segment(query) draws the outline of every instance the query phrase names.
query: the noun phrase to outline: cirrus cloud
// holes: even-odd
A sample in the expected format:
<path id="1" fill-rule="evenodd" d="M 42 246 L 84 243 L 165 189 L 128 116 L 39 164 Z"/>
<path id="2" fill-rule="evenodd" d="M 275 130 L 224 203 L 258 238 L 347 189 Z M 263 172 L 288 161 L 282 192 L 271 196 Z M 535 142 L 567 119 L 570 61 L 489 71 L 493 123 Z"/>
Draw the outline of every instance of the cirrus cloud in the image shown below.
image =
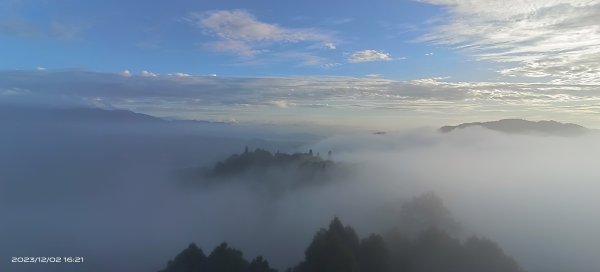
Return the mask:
<path id="1" fill-rule="evenodd" d="M 392 60 L 391 55 L 388 53 L 381 51 L 369 49 L 365 50 L 355 51 L 351 53 L 348 59 L 349 62 L 353 63 L 366 62 L 383 61 L 387 61 Z"/>
<path id="2" fill-rule="evenodd" d="M 600 19 L 600 0 L 514 0 L 506 1 L 484 0 L 480 1 L 462 0 L 420 0 L 427 3 L 444 6 L 448 13 L 446 18 L 441 19 L 441 24 L 433 28 L 432 32 L 422 37 L 423 40 L 451 46 L 472 53 L 477 59 L 507 64 L 500 72 L 503 76 L 545 78 L 554 82 L 567 83 L 592 84 L 600 83 Z"/>
<path id="3" fill-rule="evenodd" d="M 309 42 L 318 43 L 330 49 L 335 46 L 333 39 L 330 35 L 322 31 L 310 28 L 288 28 L 273 24 L 260 21 L 255 16 L 244 10 L 219 10 L 210 12 L 196 13 L 191 13 L 185 20 L 191 23 L 218 38 L 219 39 L 206 45 L 217 51 L 228 52 L 244 57 L 251 57 L 261 52 L 262 49 L 276 43 L 288 43 Z"/>

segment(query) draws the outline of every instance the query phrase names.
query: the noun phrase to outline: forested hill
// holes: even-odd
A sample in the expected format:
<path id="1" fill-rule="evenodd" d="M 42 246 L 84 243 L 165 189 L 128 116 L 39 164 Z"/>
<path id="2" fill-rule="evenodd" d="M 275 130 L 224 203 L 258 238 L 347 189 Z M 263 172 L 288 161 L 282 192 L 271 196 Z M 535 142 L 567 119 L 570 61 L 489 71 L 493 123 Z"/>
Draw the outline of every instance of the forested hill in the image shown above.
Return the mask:
<path id="1" fill-rule="evenodd" d="M 281 168 L 296 167 L 303 171 L 311 173 L 316 173 L 326 171 L 328 167 L 333 167 L 334 163 L 331 159 L 331 153 L 328 154 L 329 159 L 323 159 L 319 154 L 315 155 L 311 149 L 308 153 L 295 153 L 291 154 L 276 152 L 275 154 L 263 149 L 256 149 L 250 152 L 247 147 L 242 154 L 233 154 L 223 161 L 217 163 L 209 173 L 210 176 L 217 177 L 233 176 L 251 172 L 263 172 L 273 168 Z"/>
<path id="2" fill-rule="evenodd" d="M 440 132 L 445 133 L 451 132 L 459 129 L 463 129 L 473 127 L 482 127 L 488 129 L 505 133 L 516 134 L 526 134 L 530 133 L 552 135 L 568 136 L 584 134 L 590 130 L 580 125 L 569 123 L 562 123 L 554 121 L 531 121 L 520 119 L 504 119 L 499 121 L 465 123 L 454 126 L 444 126 L 439 129 Z"/>
<path id="3" fill-rule="evenodd" d="M 286 153 L 278 152 L 272 153 L 264 149 L 259 148 L 251 151 L 247 148 L 241 153 L 231 155 L 222 161 L 216 162 L 212 167 L 198 167 L 185 171 L 185 179 L 193 184 L 197 184 L 214 186 L 228 182 L 251 183 L 258 184 L 257 188 L 261 188 L 271 192 L 278 193 L 303 186 L 323 184 L 334 179 L 338 179 L 349 174 L 351 169 L 333 161 L 331 152 L 327 152 L 326 158 L 310 150 L 305 153 Z"/>
<path id="4" fill-rule="evenodd" d="M 335 218 L 331 222 L 328 228 L 319 230 L 305 251 L 304 260 L 286 271 L 291 272 L 446 272 L 450 271 L 473 272 L 517 272 L 522 271 L 515 261 L 504 253 L 501 248 L 493 242 L 482 238 L 472 237 L 464 241 L 452 238 L 447 232 L 436 228 L 431 228 L 421 233 L 419 237 L 413 240 L 407 239 L 399 233 L 395 233 L 385 236 L 373 234 L 361 240 L 352 227 L 343 225 L 339 219 Z M 240 250 L 233 249 L 224 243 L 215 248 L 209 255 L 205 255 L 203 251 L 193 243 L 167 264 L 166 268 L 158 272 L 273 272 L 277 271 L 270 266 L 267 260 L 260 256 L 250 261 L 246 260 Z"/>

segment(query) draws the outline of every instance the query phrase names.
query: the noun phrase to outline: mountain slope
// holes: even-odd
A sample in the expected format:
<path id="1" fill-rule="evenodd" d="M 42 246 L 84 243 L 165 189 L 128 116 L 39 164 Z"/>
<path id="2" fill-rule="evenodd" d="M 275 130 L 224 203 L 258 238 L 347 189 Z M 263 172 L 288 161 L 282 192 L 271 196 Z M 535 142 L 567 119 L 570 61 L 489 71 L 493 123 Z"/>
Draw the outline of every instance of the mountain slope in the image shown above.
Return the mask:
<path id="1" fill-rule="evenodd" d="M 111 110 L 96 108 L 75 107 L 71 108 L 52 108 L 28 107 L 0 105 L 0 121 L 9 122 L 93 122 L 116 123 L 153 123 L 166 122 L 163 119 L 144 114 L 132 112 L 133 111 L 115 109 Z"/>
<path id="2" fill-rule="evenodd" d="M 552 135 L 571 136 L 583 134 L 589 131 L 587 128 L 573 123 L 562 123 L 554 121 L 530 121 L 522 119 L 505 119 L 497 121 L 464 123 L 454 126 L 443 126 L 438 130 L 443 133 L 448 133 L 458 129 L 463 129 L 473 127 L 482 127 L 488 129 L 505 133 L 516 134 L 545 134 Z"/>

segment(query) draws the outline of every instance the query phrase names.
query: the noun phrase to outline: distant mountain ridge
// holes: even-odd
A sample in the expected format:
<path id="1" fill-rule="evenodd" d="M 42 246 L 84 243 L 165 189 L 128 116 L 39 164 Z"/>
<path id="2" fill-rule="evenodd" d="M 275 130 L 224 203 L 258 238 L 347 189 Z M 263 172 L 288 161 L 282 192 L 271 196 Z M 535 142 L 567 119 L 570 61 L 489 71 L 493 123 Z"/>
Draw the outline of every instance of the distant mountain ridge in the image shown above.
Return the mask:
<path id="1" fill-rule="evenodd" d="M 571 123 L 562 123 L 550 120 L 536 121 L 532 121 L 521 119 L 501 119 L 503 120 L 484 122 L 477 122 L 465 123 L 454 126 L 443 126 L 438 130 L 443 133 L 448 133 L 458 129 L 463 129 L 471 127 L 481 127 L 492 130 L 512 134 L 527 134 L 531 133 L 536 134 L 558 135 L 565 136 L 571 136 L 580 135 L 590 131 L 588 129 L 579 125 Z"/>
<path id="2" fill-rule="evenodd" d="M 7 105 L 0 105 L 0 121 L 26 122 L 105 122 L 128 123 L 149 123 L 166 122 L 163 119 L 156 117 L 140 113 L 136 113 L 128 110 L 116 109 L 109 109 L 78 107 L 62 108 L 17 106 Z"/>
<path id="3" fill-rule="evenodd" d="M 167 119 L 123 109 L 108 109 L 89 107 L 46 107 L 24 106 L 6 105 L 0 104 L 0 122 L 35 122 L 50 123 L 54 122 L 65 123 L 84 123 L 88 122 L 101 123 L 126 124 L 141 123 L 139 124 L 162 123 L 185 124 L 226 124 L 228 123 L 198 120 L 189 120 Z"/>

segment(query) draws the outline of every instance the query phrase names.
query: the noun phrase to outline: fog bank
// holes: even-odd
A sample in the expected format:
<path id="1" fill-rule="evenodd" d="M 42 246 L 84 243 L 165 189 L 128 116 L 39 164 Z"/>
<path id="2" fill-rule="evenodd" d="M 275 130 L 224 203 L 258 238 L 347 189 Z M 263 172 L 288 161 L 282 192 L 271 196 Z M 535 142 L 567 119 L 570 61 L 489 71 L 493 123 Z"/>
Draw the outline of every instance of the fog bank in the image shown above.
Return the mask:
<path id="1" fill-rule="evenodd" d="M 407 130 L 378 135 L 360 132 L 318 140 L 300 137 L 295 141 L 283 141 L 287 136 L 261 140 L 267 133 L 261 128 L 214 130 L 199 125 L 173 126 L 168 124 L 136 125 L 58 124 L 11 124 L 0 136 L 0 209 L 4 219 L 0 225 L 1 257 L 6 260 L 13 256 L 85 256 L 87 261 L 82 265 L 20 264 L 1 263 L 0 269 L 14 271 L 156 271 L 191 241 L 205 248 L 212 248 L 224 241 L 244 251 L 249 259 L 260 254 L 281 270 L 302 260 L 304 250 L 316 231 L 336 216 L 355 228 L 362 238 L 372 232 L 383 232 L 390 228 L 401 204 L 420 194 L 433 192 L 440 196 L 463 228 L 463 235 L 479 234 L 496 241 L 528 271 L 597 271 L 600 267 L 596 254 L 600 240 L 595 232 L 600 226 L 596 215 L 600 205 L 595 194 L 600 187 L 597 182 L 600 172 L 594 162 L 600 150 L 600 137 L 596 134 L 574 137 L 531 136 L 503 134 L 482 129 L 469 129 L 441 135 L 434 129 Z M 334 161 L 352 166 L 354 173 L 319 186 L 301 187 L 274 198 L 254 183 L 229 183 L 209 188 L 190 189 L 177 178 L 178 169 L 193 166 L 210 166 L 232 153 L 240 153 L 246 145 L 285 152 L 306 152 L 309 148 L 324 155 L 331 149 Z"/>

